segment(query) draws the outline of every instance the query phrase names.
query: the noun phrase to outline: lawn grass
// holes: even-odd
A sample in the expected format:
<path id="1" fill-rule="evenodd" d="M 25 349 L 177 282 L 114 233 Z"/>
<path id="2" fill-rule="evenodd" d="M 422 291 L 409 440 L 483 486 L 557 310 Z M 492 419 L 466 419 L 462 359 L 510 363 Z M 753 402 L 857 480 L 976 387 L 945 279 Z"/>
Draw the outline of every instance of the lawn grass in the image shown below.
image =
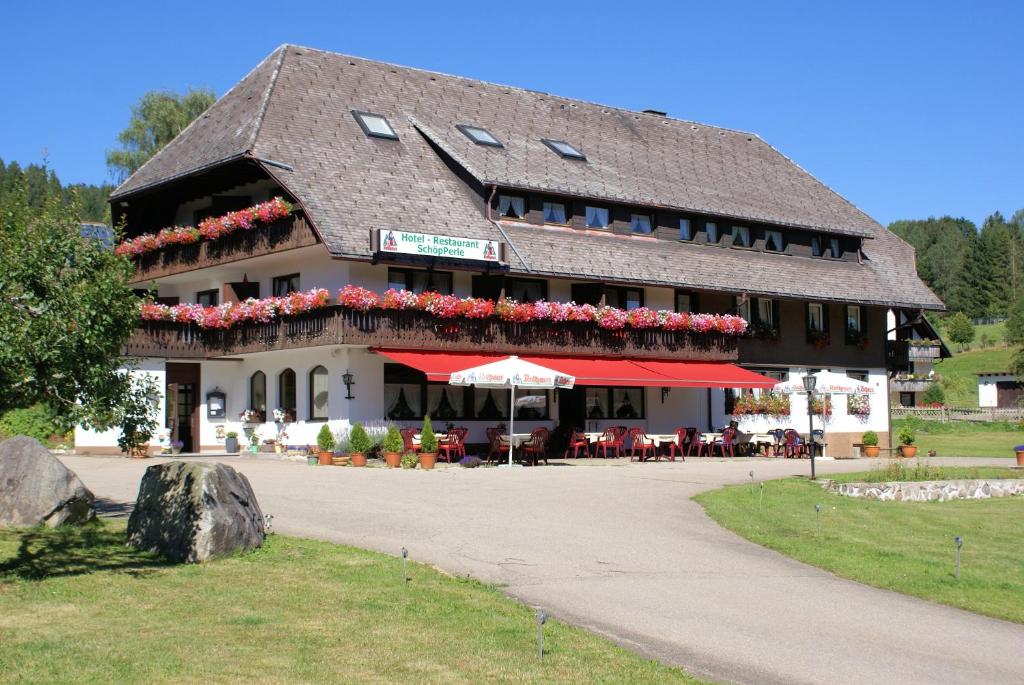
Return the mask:
<path id="1" fill-rule="evenodd" d="M 882 460 L 875 468 L 868 472 L 829 474 L 828 478 L 837 482 L 904 482 L 938 480 L 1008 479 L 1024 479 L 1024 469 L 992 467 L 936 467 L 929 464 L 927 459 L 901 460 Z"/>
<path id="2" fill-rule="evenodd" d="M 983 349 L 977 349 L 955 354 L 950 358 L 939 361 L 935 366 L 935 373 L 942 377 L 942 386 L 946 396 L 946 405 L 954 407 L 978 407 L 977 374 L 985 372 L 1005 372 L 1010 368 L 1012 358 L 1018 348 L 1006 347 L 995 347 Z M 955 346 L 951 346 L 950 350 L 956 350 Z"/>
<path id="3" fill-rule="evenodd" d="M 892 420 L 893 434 L 898 435 L 903 426 L 910 426 L 915 431 L 919 454 L 925 455 L 933 449 L 938 457 L 1014 457 L 1014 447 L 1024 443 L 1024 424 L 1004 421 L 986 422 L 952 421 L 948 422 L 926 421 L 914 418 Z"/>
<path id="4" fill-rule="evenodd" d="M 274 535 L 256 552 L 201 565 L 171 565 L 154 556 L 125 547 L 123 523 L 104 523 L 84 529 L 0 531 L 0 683 L 306 682 L 387 683 L 695 682 L 679 670 L 649 661 L 594 634 L 550 619 L 545 627 L 545 658 L 538 660 L 534 611 L 475 581 L 451 578 L 420 564 L 409 564 L 410 582 L 403 582 L 401 559 L 333 544 Z"/>
<path id="5" fill-rule="evenodd" d="M 758 495 L 752 495 L 749 485 L 732 486 L 700 494 L 695 498 L 715 521 L 751 541 L 846 578 L 1023 624 L 1024 618 L 1024 548 L 1021 544 L 1024 497 L 922 503 L 873 501 L 838 496 L 824 491 L 821 486 L 803 479 L 790 479 L 764 482 L 763 503 L 759 511 Z M 954 535 L 963 535 L 961 580 L 953 578 Z M 821 536 L 816 531 L 814 504 L 821 504 Z"/>

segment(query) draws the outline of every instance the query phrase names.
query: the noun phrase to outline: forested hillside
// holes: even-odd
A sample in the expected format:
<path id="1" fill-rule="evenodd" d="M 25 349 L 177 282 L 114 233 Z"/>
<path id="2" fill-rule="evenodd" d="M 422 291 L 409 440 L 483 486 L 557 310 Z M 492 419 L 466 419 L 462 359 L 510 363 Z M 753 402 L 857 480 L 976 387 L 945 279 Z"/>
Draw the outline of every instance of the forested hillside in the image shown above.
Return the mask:
<path id="1" fill-rule="evenodd" d="M 33 164 L 23 167 L 13 160 L 9 165 L 0 158 L 0 207 L 6 206 L 4 200 L 14 187 L 24 184 L 29 208 L 36 210 L 41 210 L 49 197 L 60 197 L 65 205 L 70 205 L 72 195 L 77 194 L 80 207 L 80 220 L 84 222 L 99 222 L 109 225 L 109 210 L 107 199 L 114 187 L 108 183 L 99 186 L 88 184 L 73 184 L 64 186 L 53 171 L 41 165 Z"/>

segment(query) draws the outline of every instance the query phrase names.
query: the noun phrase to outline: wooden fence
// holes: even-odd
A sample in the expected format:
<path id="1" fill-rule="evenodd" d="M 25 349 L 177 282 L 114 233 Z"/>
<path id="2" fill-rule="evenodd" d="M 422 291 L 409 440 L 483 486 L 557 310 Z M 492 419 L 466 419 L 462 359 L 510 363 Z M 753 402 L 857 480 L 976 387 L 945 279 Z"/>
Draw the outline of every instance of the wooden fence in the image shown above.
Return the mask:
<path id="1" fill-rule="evenodd" d="M 1024 407 L 1018 408 L 974 408 L 952 407 L 928 408 L 893 406 L 891 410 L 892 419 L 915 417 L 919 419 L 945 422 L 956 421 L 972 421 L 979 422 L 1002 421 L 1024 421 Z"/>

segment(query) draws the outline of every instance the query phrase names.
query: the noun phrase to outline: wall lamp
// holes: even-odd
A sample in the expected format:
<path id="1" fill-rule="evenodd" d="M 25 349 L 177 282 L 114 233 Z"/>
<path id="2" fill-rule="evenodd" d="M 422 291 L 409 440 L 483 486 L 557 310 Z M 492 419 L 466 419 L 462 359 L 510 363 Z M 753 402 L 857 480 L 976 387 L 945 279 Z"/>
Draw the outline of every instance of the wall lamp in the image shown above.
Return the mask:
<path id="1" fill-rule="evenodd" d="M 355 399 L 351 392 L 351 389 L 354 384 L 354 377 L 352 373 L 347 369 L 342 375 L 342 380 L 346 388 L 346 394 L 345 399 Z"/>

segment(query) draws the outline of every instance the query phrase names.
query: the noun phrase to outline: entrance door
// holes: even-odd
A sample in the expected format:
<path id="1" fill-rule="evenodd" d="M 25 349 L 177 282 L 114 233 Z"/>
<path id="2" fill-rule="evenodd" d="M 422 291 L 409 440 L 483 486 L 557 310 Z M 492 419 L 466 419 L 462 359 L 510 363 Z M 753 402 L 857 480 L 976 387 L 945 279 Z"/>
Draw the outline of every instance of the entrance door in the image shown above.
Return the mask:
<path id="1" fill-rule="evenodd" d="M 168 363 L 166 368 L 167 372 L 167 424 L 172 440 L 182 441 L 182 452 L 199 452 L 199 417 L 197 396 L 200 378 L 200 366 L 196 364 L 182 364 Z"/>
<path id="2" fill-rule="evenodd" d="M 569 429 L 586 430 L 586 392 L 584 387 L 575 387 L 571 389 L 557 389 L 559 425 Z"/>

